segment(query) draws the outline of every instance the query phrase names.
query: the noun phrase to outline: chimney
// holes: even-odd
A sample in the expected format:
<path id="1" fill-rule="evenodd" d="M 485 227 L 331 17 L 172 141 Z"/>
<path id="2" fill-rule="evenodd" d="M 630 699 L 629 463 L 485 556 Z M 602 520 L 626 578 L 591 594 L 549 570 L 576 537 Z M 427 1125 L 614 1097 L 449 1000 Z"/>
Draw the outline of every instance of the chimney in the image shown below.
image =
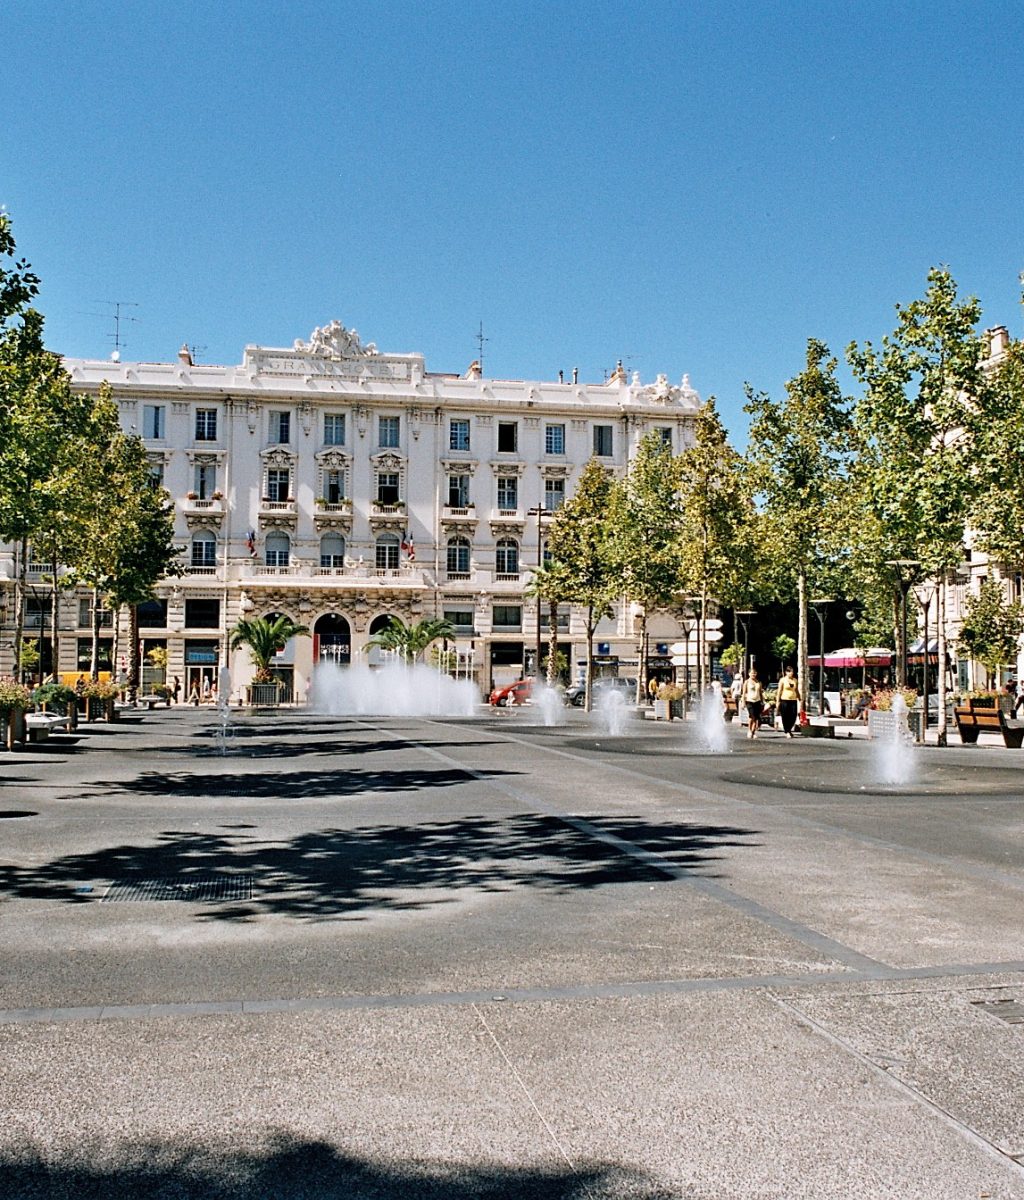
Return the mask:
<path id="1" fill-rule="evenodd" d="M 574 366 L 572 376 L 572 381 L 574 385 L 578 383 L 579 368 Z"/>
<path id="2" fill-rule="evenodd" d="M 187 343 L 184 343 L 178 351 L 178 359 L 183 365 L 190 366 L 194 365 L 191 353 Z"/>
<path id="3" fill-rule="evenodd" d="M 985 331 L 988 339 L 989 356 L 994 358 L 1006 353 L 1009 347 L 1009 334 L 1007 328 L 1003 326 L 996 326 Z"/>
<path id="4" fill-rule="evenodd" d="M 560 384 L 564 383 L 564 371 L 560 369 L 558 373 L 558 381 Z"/>

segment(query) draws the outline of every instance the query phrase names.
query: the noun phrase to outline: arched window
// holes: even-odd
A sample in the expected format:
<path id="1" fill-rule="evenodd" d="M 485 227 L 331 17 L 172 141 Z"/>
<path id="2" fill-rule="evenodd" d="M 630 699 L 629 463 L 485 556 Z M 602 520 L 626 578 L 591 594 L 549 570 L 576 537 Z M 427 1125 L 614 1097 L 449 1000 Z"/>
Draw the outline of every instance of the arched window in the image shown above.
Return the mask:
<path id="1" fill-rule="evenodd" d="M 376 569 L 381 570 L 397 570 L 399 566 L 400 545 L 398 536 L 393 534 L 381 534 L 376 541 L 375 553 Z"/>
<path id="2" fill-rule="evenodd" d="M 459 574 L 466 575 L 470 574 L 470 542 L 464 537 L 451 537 L 447 543 L 447 574 L 452 575 Z"/>
<path id="3" fill-rule="evenodd" d="M 320 564 L 322 568 L 340 568 L 344 566 L 345 552 L 345 538 L 339 534 L 326 534 L 321 538 L 320 547 Z"/>
<path id="4" fill-rule="evenodd" d="M 191 565 L 195 568 L 211 568 L 216 566 L 216 538 L 212 532 L 205 530 L 200 530 L 193 535 L 191 546 Z"/>
<path id="5" fill-rule="evenodd" d="M 265 543 L 265 560 L 267 566 L 285 567 L 289 566 L 290 550 L 290 540 L 287 534 L 280 532 L 275 532 L 267 535 Z"/>
<path id="6" fill-rule="evenodd" d="M 514 539 L 500 539 L 496 545 L 496 574 L 501 575 L 519 575 L 519 545 Z"/>

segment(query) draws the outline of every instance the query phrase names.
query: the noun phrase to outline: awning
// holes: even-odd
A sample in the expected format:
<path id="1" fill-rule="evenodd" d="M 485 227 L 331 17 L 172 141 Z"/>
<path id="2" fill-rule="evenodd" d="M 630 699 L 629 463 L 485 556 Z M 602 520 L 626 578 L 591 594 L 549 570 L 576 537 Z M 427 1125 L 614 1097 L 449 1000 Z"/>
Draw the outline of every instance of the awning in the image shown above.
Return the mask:
<path id="1" fill-rule="evenodd" d="M 824 667 L 847 668 L 856 669 L 874 667 L 888 667 L 893 663 L 894 652 L 888 649 L 879 647 L 856 648 L 850 646 L 824 654 Z M 818 668 L 821 664 L 821 655 L 808 656 L 808 666 Z"/>

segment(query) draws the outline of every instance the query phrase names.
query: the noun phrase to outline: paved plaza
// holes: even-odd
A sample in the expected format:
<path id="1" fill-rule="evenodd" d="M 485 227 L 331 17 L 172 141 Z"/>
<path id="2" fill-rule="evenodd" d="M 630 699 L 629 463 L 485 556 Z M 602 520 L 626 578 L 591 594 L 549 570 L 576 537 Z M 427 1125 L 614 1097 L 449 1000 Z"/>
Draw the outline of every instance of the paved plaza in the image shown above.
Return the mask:
<path id="1" fill-rule="evenodd" d="M 133 714 L 0 757 L 0 1197 L 434 1198 L 889 1198 L 1024 1200 L 1024 753 L 993 747 L 918 749 L 910 784 L 881 787 L 870 744 L 857 739 L 787 741 L 771 732 L 751 743 L 731 726 L 729 754 L 705 755 L 691 725 L 633 721 L 614 739 L 574 710 L 550 729 L 531 710 L 487 712 L 472 720 L 322 718 L 300 710 L 233 718 L 224 737 L 212 709 Z"/>

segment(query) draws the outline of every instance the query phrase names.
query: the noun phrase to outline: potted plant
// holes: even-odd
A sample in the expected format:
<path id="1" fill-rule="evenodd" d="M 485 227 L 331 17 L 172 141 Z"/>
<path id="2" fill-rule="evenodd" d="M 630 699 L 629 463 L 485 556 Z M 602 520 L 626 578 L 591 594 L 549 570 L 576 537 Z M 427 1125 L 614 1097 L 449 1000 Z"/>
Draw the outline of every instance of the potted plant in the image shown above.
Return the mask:
<path id="1" fill-rule="evenodd" d="M 684 689 L 673 683 L 664 683 L 659 686 L 654 706 L 656 719 L 664 719 L 683 718 Z"/>
<path id="2" fill-rule="evenodd" d="M 194 501 L 198 499 L 198 493 L 195 491 L 188 491 L 186 494 L 186 499 L 190 501 Z"/>
<path id="3" fill-rule="evenodd" d="M 9 676 L 2 676 L 0 680 L 0 733 L 8 750 L 13 750 L 16 741 L 24 741 L 26 736 L 24 716 L 32 701 L 30 688 Z"/>
<path id="4" fill-rule="evenodd" d="M 874 694 L 868 712 L 868 737 L 888 740 L 892 738 L 898 727 L 898 715 L 893 709 L 894 701 L 898 695 L 903 701 L 908 714 L 916 702 L 918 693 L 916 689 L 904 687 L 877 690 Z"/>
<path id="5" fill-rule="evenodd" d="M 215 490 L 212 494 L 211 499 L 215 501 L 222 501 L 224 497 L 224 493 L 219 490 Z"/>

